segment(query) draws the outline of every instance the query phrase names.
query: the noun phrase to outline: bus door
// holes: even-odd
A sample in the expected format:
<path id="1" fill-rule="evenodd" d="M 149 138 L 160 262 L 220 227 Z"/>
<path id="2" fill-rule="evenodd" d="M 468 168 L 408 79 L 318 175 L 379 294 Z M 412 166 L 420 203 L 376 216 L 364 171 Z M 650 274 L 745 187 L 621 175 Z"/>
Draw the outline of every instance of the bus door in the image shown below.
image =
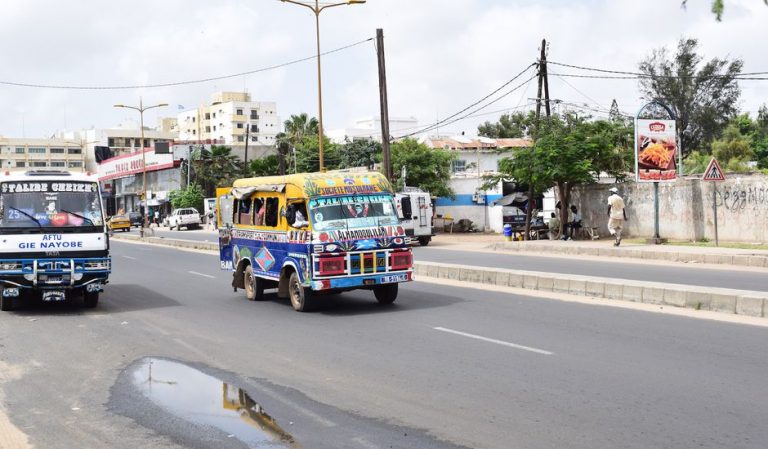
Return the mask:
<path id="1" fill-rule="evenodd" d="M 231 270 L 237 268 L 231 266 L 233 259 L 231 240 L 232 236 L 233 212 L 234 197 L 231 193 L 232 188 L 217 188 L 216 195 L 216 219 L 218 228 L 221 268 Z"/>

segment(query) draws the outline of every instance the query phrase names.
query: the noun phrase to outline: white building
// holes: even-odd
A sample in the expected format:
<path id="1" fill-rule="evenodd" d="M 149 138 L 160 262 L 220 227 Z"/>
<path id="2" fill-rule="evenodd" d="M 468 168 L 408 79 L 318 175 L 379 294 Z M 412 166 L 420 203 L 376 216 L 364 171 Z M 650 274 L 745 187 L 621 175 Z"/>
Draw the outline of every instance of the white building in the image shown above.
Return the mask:
<path id="1" fill-rule="evenodd" d="M 381 120 L 379 116 L 363 118 L 356 120 L 353 127 L 329 130 L 325 134 L 332 142 L 342 144 L 347 140 L 352 141 L 359 139 L 367 139 L 381 142 Z M 397 137 L 416 131 L 418 128 L 418 122 L 416 118 L 412 117 L 389 117 L 390 136 Z"/>
<path id="2" fill-rule="evenodd" d="M 177 120 L 179 131 L 179 141 L 209 141 L 233 147 L 244 146 L 247 138 L 250 146 L 274 146 L 276 137 L 281 130 L 281 123 L 280 118 L 277 114 L 275 102 L 251 101 L 250 93 L 242 92 L 218 92 L 213 95 L 210 105 L 178 113 Z"/>
<path id="3" fill-rule="evenodd" d="M 457 157 L 453 164 L 450 185 L 455 193 L 455 198 L 441 197 L 435 201 L 435 214 L 449 216 L 455 220 L 470 219 L 479 230 L 503 231 L 503 208 L 499 206 L 490 206 L 492 202 L 511 192 L 507 192 L 508 187 L 500 183 L 490 190 L 484 190 L 480 187 L 485 183 L 484 176 L 498 173 L 499 161 L 504 158 L 510 157 L 515 148 L 525 148 L 531 146 L 532 142 L 526 139 L 508 139 L 470 138 L 458 136 L 449 138 L 427 138 L 422 141 L 431 148 L 439 148 L 455 152 Z"/>
<path id="4" fill-rule="evenodd" d="M 85 171 L 85 153 L 80 141 L 56 138 L 47 139 L 39 138 L 14 138 L 0 137 L 0 168 L 4 171 L 14 171 L 42 169 L 55 169 L 77 171 Z"/>

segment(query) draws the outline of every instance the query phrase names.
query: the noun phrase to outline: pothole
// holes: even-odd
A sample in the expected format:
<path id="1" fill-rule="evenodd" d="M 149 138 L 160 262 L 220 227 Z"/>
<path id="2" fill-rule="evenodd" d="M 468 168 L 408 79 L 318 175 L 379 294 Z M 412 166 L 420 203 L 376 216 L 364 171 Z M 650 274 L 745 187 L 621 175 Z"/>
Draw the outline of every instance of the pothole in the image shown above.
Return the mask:
<path id="1" fill-rule="evenodd" d="M 193 424 L 212 427 L 218 429 L 230 438 L 235 438 L 250 448 L 300 448 L 292 436 L 282 429 L 278 423 L 244 390 L 192 367 L 169 360 L 157 358 L 145 358 L 134 365 L 128 373 L 134 387 L 146 399 L 166 412 Z"/>

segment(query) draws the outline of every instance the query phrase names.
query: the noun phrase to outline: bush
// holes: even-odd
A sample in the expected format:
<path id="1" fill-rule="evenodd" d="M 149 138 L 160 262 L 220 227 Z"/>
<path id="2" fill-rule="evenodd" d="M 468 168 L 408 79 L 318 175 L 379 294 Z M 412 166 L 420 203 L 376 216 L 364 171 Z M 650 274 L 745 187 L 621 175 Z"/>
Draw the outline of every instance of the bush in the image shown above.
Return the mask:
<path id="1" fill-rule="evenodd" d="M 204 195 L 201 187 L 197 184 L 192 184 L 183 189 L 176 190 L 170 193 L 169 198 L 174 209 L 191 207 L 195 208 L 198 212 L 202 212 L 203 210 Z"/>

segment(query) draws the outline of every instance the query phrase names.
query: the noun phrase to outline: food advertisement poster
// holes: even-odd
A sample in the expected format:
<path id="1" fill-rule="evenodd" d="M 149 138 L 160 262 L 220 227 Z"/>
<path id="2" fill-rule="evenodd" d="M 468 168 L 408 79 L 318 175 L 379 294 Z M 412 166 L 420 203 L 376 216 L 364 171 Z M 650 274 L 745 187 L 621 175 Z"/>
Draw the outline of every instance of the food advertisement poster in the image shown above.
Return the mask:
<path id="1" fill-rule="evenodd" d="M 673 181 L 677 178 L 678 170 L 677 161 L 679 157 L 679 149 L 677 144 L 676 125 L 674 120 L 646 119 L 637 119 L 636 124 L 636 172 L 638 181 L 656 182 L 661 181 Z"/>

